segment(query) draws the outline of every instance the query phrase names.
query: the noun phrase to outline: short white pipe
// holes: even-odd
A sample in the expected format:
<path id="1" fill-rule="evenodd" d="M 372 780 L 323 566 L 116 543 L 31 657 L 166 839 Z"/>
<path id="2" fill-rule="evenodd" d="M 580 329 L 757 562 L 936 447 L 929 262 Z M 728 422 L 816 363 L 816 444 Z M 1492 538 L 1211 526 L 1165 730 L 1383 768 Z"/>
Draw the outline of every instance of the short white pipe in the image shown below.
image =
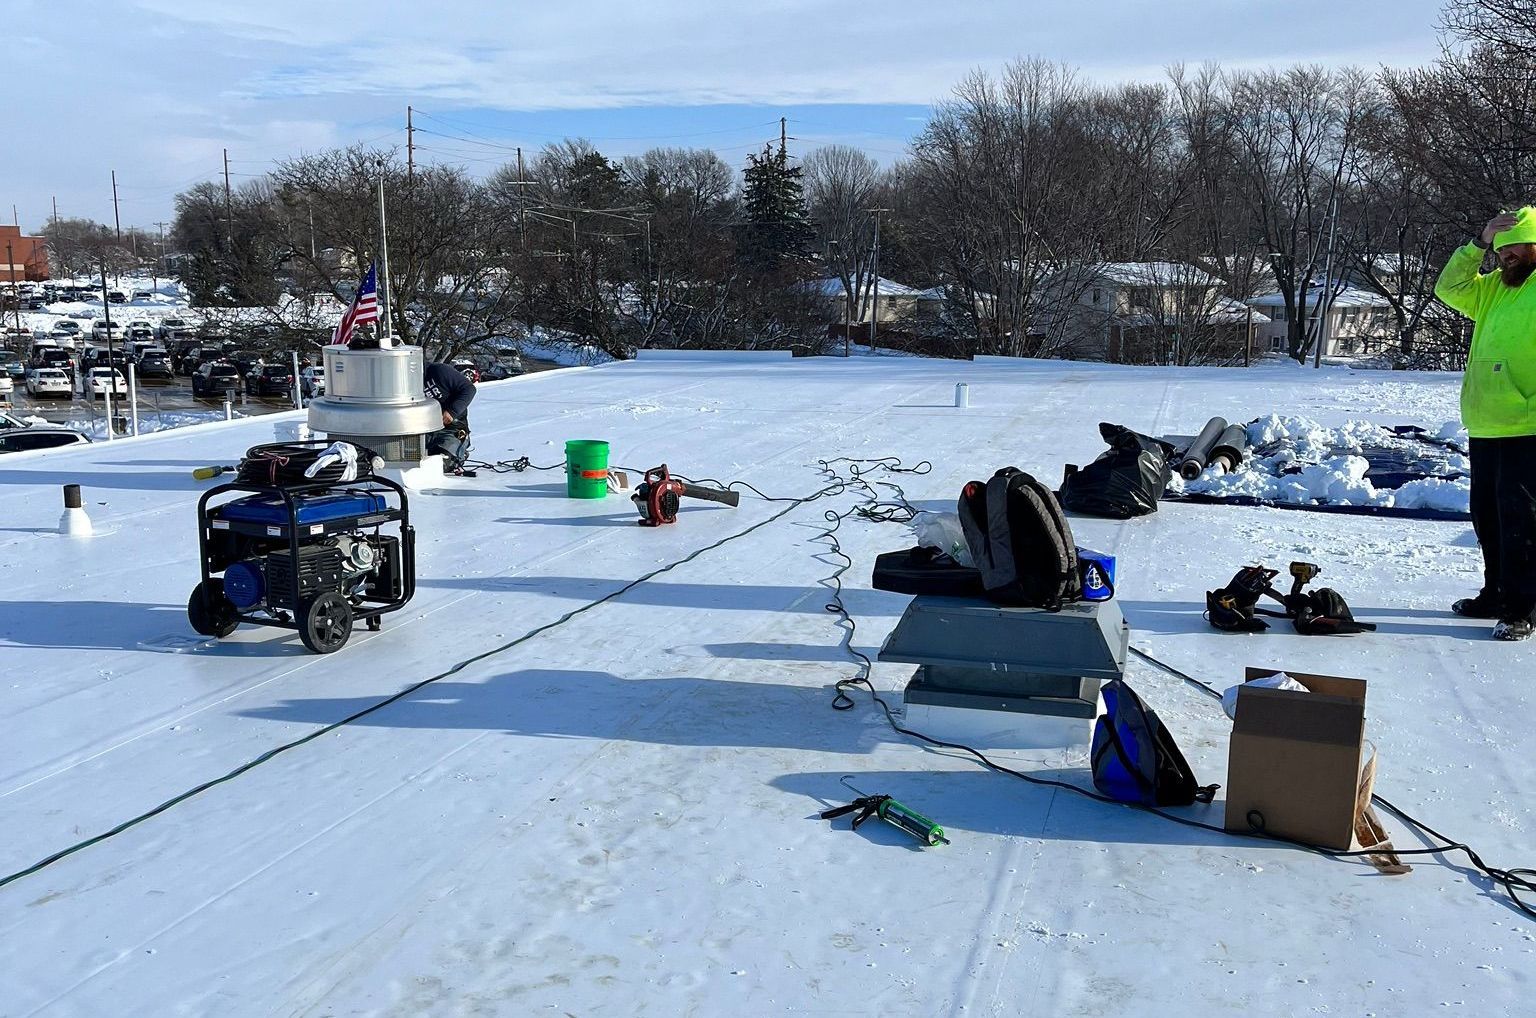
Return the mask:
<path id="1" fill-rule="evenodd" d="M 969 404 L 969 389 L 967 383 L 957 383 L 955 389 L 954 404 L 956 408 L 968 408 Z"/>
<path id="2" fill-rule="evenodd" d="M 84 508 L 80 486 L 76 484 L 67 484 L 63 486 L 64 503 L 65 507 L 59 522 L 59 533 L 66 536 L 87 537 L 92 535 L 93 527 L 90 519 Z"/>

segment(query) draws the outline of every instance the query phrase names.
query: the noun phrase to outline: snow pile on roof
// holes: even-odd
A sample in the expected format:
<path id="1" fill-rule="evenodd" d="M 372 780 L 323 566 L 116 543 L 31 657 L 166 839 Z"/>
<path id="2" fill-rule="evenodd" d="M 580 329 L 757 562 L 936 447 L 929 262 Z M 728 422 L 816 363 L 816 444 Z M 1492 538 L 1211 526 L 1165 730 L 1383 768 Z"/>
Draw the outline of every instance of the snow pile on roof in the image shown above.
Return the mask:
<path id="1" fill-rule="evenodd" d="M 1170 491 L 1226 498 L 1241 497 L 1284 503 L 1390 507 L 1466 513 L 1469 508 L 1469 462 L 1464 451 L 1466 435 L 1458 422 L 1448 422 L 1433 432 L 1433 440 L 1396 435 L 1373 422 L 1352 419 L 1337 427 L 1327 427 L 1309 418 L 1270 414 L 1247 425 L 1251 452 L 1232 474 L 1213 464 L 1196 480 L 1187 482 L 1175 476 Z M 1370 476 L 1373 458 L 1385 457 L 1411 464 L 1414 470 L 1430 475 L 1393 487 L 1377 487 Z"/>

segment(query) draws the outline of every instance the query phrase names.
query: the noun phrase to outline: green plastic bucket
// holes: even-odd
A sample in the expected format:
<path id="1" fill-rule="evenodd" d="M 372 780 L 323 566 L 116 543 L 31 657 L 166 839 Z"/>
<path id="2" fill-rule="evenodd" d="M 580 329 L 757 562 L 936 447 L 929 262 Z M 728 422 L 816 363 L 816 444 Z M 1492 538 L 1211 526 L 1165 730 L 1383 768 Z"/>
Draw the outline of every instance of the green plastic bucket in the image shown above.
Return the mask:
<path id="1" fill-rule="evenodd" d="M 609 442 L 593 440 L 571 440 L 566 443 L 567 491 L 568 498 L 583 499 L 606 498 L 609 457 Z"/>

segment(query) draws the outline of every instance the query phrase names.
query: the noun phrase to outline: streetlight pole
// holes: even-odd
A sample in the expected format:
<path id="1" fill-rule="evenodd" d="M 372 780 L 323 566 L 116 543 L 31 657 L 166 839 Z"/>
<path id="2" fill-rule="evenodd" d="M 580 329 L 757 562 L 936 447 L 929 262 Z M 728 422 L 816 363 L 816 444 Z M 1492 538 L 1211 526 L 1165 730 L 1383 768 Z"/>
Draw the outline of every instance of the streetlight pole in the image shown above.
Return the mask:
<path id="1" fill-rule="evenodd" d="M 109 441 L 115 438 L 112 411 L 116 377 L 115 358 L 106 274 L 106 232 L 103 226 L 102 235 L 102 251 L 100 259 L 100 272 L 103 308 L 106 327 L 108 350 L 107 364 L 109 372 L 107 378 L 107 389 L 105 398 L 106 424 L 106 434 Z M 77 376 L 81 385 L 83 394 L 88 402 L 92 399 L 88 381 L 77 367 Z"/>
<path id="2" fill-rule="evenodd" d="M 880 244 L 880 214 L 891 210 L 887 208 L 873 208 L 865 210 L 875 216 L 873 244 L 873 280 L 872 307 L 868 338 L 871 355 L 875 352 L 877 345 L 877 330 L 879 311 L 879 289 L 881 281 L 879 266 Z"/>

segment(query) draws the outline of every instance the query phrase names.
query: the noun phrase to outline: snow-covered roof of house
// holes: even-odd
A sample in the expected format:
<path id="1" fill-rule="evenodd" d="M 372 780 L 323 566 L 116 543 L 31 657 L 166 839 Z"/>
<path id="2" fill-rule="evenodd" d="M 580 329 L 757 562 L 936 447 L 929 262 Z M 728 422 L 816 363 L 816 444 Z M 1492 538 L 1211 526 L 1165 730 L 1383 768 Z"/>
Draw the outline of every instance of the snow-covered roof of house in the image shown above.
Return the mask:
<path id="1" fill-rule="evenodd" d="M 878 292 L 881 297 L 924 299 L 930 295 L 930 291 L 914 288 L 881 276 L 878 282 Z M 823 294 L 830 298 L 842 299 L 846 294 L 842 281 L 835 277 L 827 277 L 812 284 Z M 869 293 L 867 281 L 864 289 L 860 291 L 861 295 Z"/>
<path id="2" fill-rule="evenodd" d="M 1371 308 L 1390 307 L 1390 302 L 1384 297 L 1372 291 L 1360 288 L 1346 286 L 1337 290 L 1329 300 L 1332 307 L 1339 308 L 1362 307 Z M 1284 294 L 1275 292 L 1250 298 L 1244 303 L 1253 307 L 1281 308 L 1285 306 Z M 1325 299 L 1325 287 L 1316 284 L 1307 291 L 1307 307 L 1315 307 Z"/>
<path id="3" fill-rule="evenodd" d="M 1163 262 L 1107 262 L 1085 267 L 1096 276 L 1124 286 L 1151 287 L 1182 286 L 1220 286 L 1222 281 L 1196 266 L 1185 263 Z"/>
<path id="4" fill-rule="evenodd" d="M 948 512 L 962 484 L 1012 464 L 1047 479 L 1102 452 L 1101 418 L 1157 436 L 1297 406 L 1333 425 L 1361 415 L 1432 426 L 1455 415 L 1458 378 L 1400 372 L 1133 368 L 1082 362 L 655 357 L 482 384 L 473 409 L 475 456 L 557 468 L 462 477 L 410 500 L 418 547 L 418 591 L 408 607 L 330 656 L 310 655 L 288 631 L 244 626 L 218 643 L 193 638 L 184 609 L 198 573 L 193 467 L 231 462 L 298 412 L 0 459 L 0 720 L 0 922 L 6 941 L 0 1008 L 6 1014 L 1013 1014 L 1416 1013 L 1439 1000 L 1485 1015 L 1523 1014 L 1531 998 L 1536 928 L 1468 870 L 1416 857 L 1411 875 L 1385 878 L 1367 864 L 1191 827 L 1004 775 L 900 735 L 857 689 L 854 710 L 832 710 L 833 683 L 858 674 L 842 643 L 874 657 L 910 599 L 870 587 L 875 555 L 914 543 L 905 526 L 848 516 L 834 537 L 853 564 L 841 577 L 855 632 L 825 610 L 835 569 L 823 514 L 902 490 L 916 507 Z M 1444 606 L 1479 586 L 1482 565 L 1466 524 L 1169 504 L 1131 521 L 1073 518 L 1076 542 L 1112 553 L 1132 648 L 1224 689 L 1258 664 L 1368 679 L 1368 735 L 1379 753 L 1378 791 L 1501 866 L 1531 865 L 1536 799 L 1519 791 L 1528 763 L 1536 647 L 1492 642 L 1485 623 L 1451 617 Z M 1304 549 L 1377 633 L 1344 638 L 1218 634 L 1202 619 L 1206 593 L 1255 557 Z M 608 439 L 612 464 L 749 482 L 768 495 L 816 500 L 767 503 L 744 490 L 739 508 L 685 499 L 676 525 L 641 529 L 629 498 L 567 500 L 559 463 L 570 438 Z M 1133 653 L 1127 679 L 1169 727 L 1201 782 L 1225 783 L 1229 721 L 1205 695 Z M 817 819 L 852 796 L 890 794 L 946 827 L 951 844 L 923 849 L 890 825 Z M 1072 744 L 999 750 L 995 759 L 1026 772 L 1090 789 L 1086 718 Z M 58 537 L 61 484 L 81 483 L 96 537 Z M 870 491 L 836 458 L 893 456 L 928 473 L 866 475 Z M 896 704 L 914 666 L 877 662 L 872 682 Z M 1175 814 L 1221 826 L 1222 798 Z M 1399 848 L 1418 843 L 1395 817 L 1383 817 Z M 952 408 L 955 383 L 969 382 L 969 409 Z"/>

